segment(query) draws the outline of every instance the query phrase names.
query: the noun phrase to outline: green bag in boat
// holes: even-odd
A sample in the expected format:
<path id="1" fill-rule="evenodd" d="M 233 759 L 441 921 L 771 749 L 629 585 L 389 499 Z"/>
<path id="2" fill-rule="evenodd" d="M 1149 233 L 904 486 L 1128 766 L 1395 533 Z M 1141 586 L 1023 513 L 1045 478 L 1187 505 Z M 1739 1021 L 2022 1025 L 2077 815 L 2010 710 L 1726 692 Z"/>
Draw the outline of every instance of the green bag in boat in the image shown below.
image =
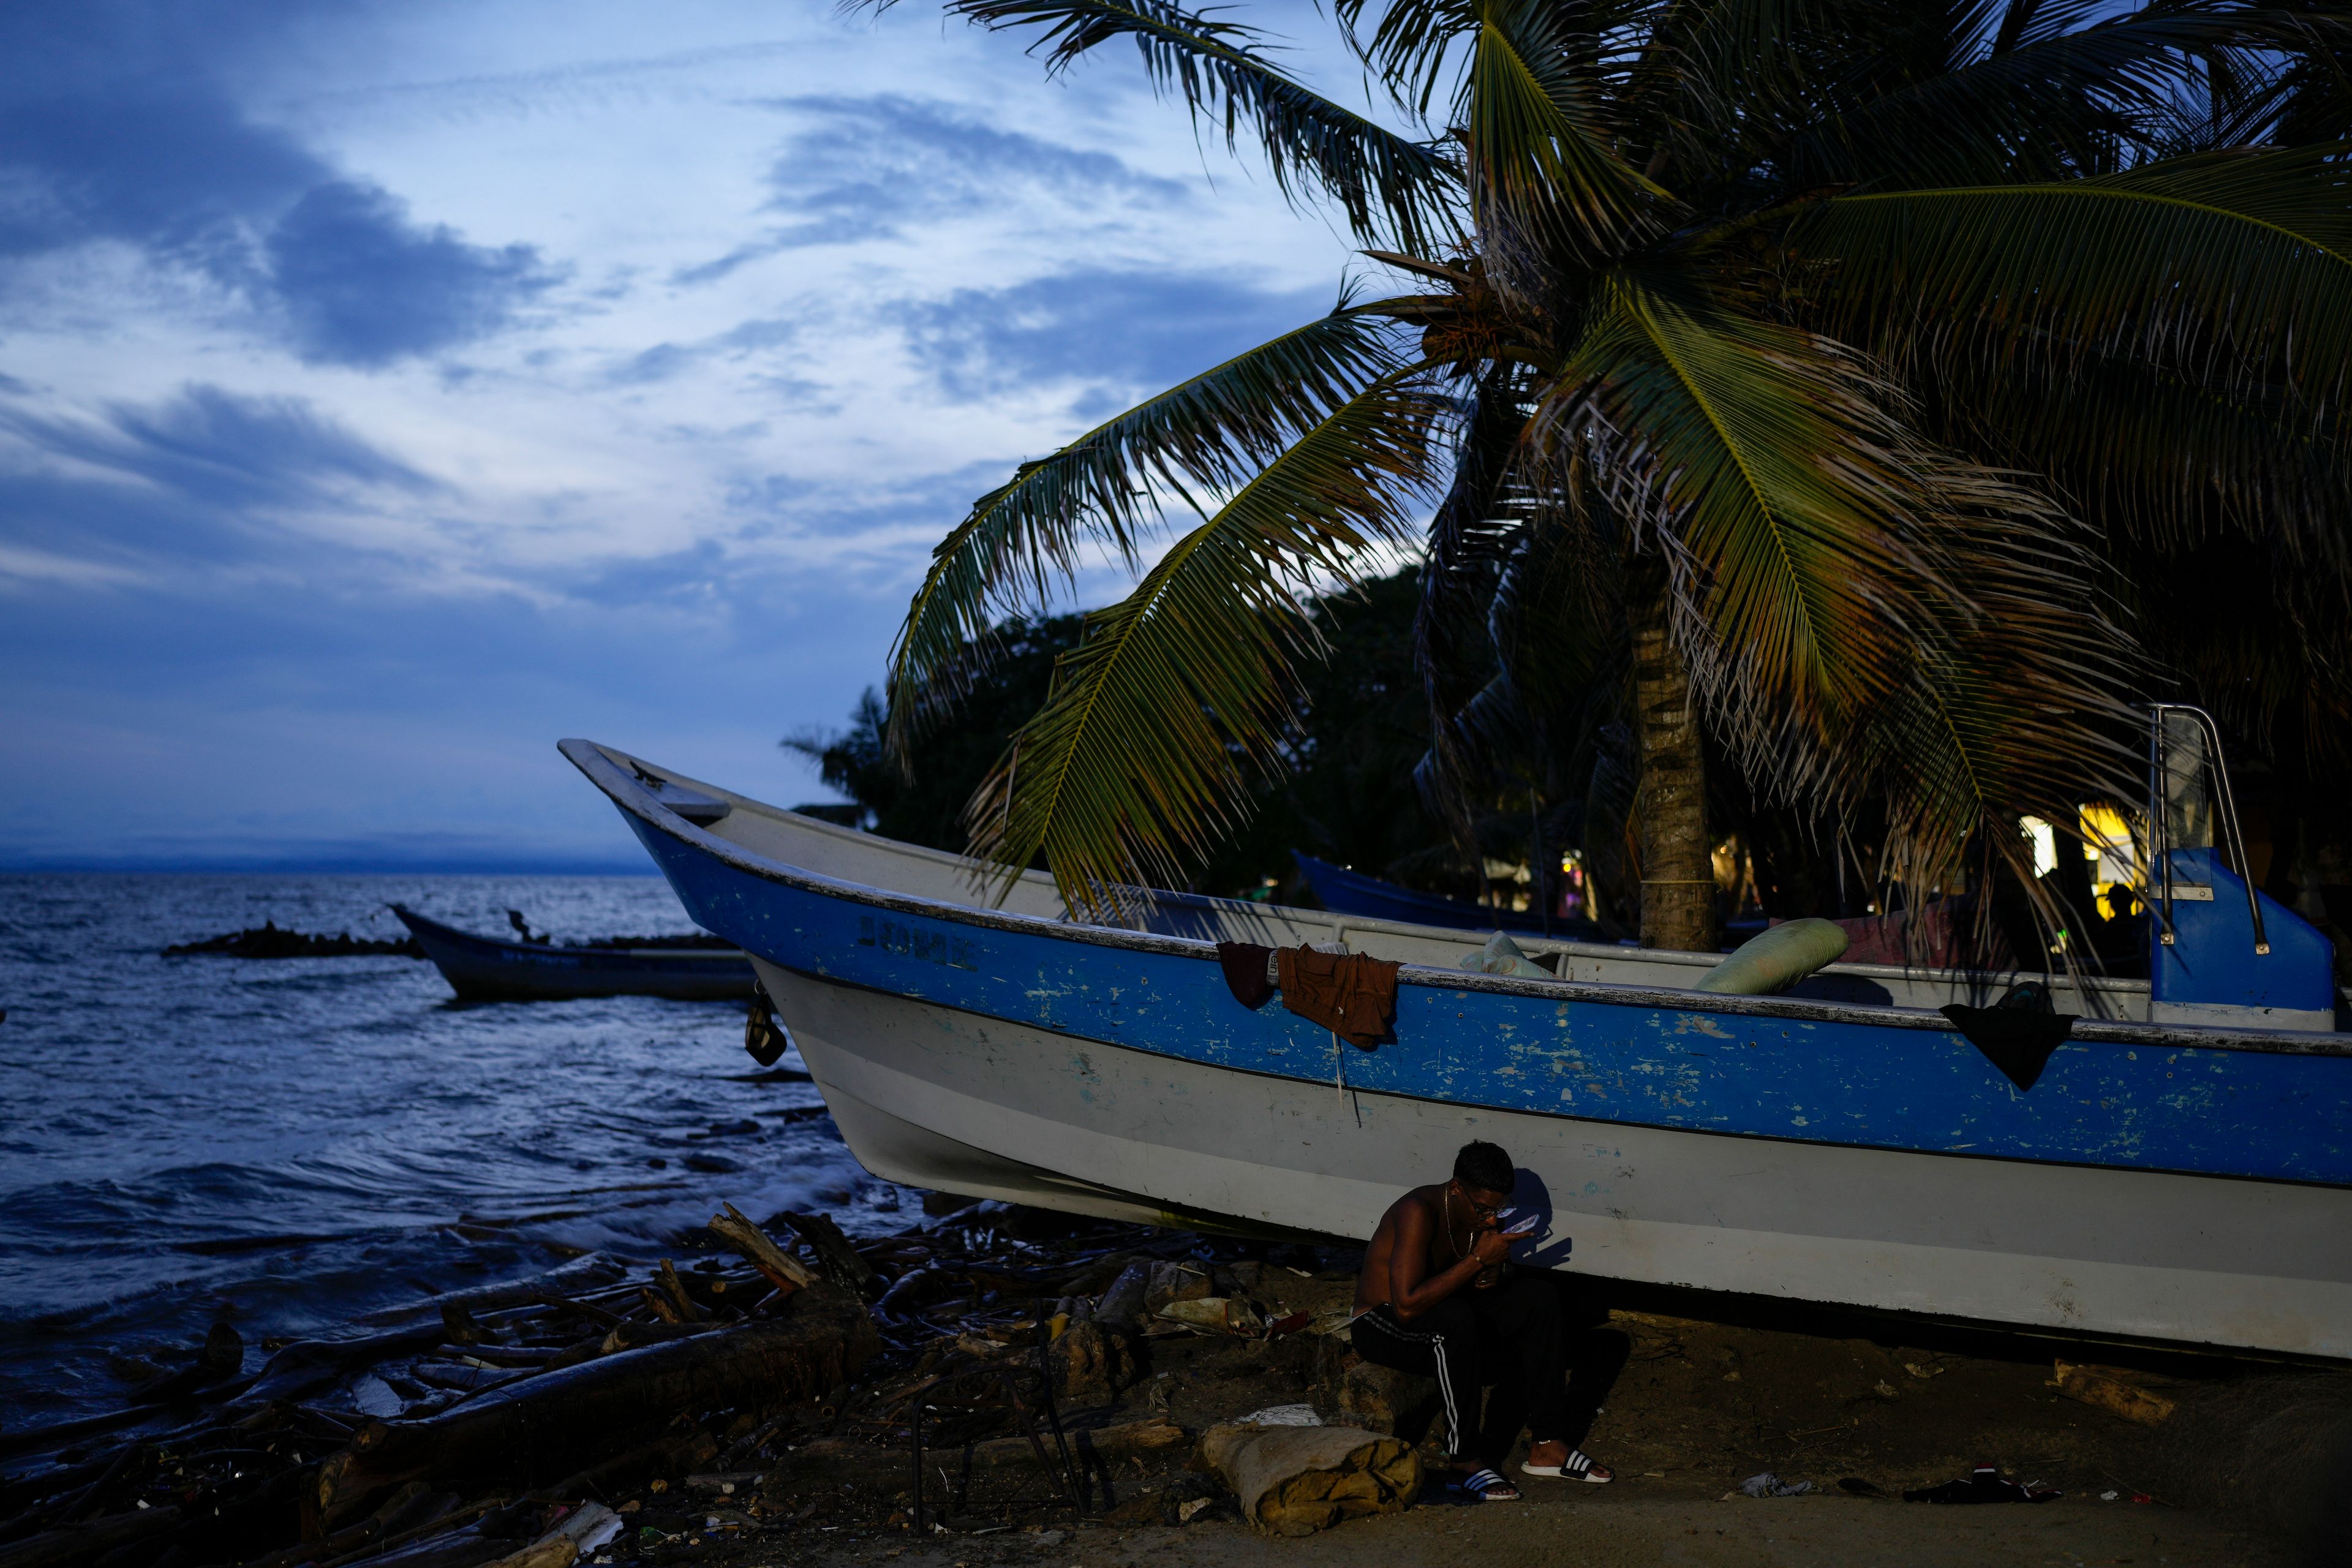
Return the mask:
<path id="1" fill-rule="evenodd" d="M 1845 952 L 1850 939 L 1843 928 L 1831 921 L 1806 917 L 1777 925 L 1751 939 L 1725 958 L 1696 983 L 1696 990 L 1718 994 L 1749 995 L 1772 994 L 1835 961 Z"/>

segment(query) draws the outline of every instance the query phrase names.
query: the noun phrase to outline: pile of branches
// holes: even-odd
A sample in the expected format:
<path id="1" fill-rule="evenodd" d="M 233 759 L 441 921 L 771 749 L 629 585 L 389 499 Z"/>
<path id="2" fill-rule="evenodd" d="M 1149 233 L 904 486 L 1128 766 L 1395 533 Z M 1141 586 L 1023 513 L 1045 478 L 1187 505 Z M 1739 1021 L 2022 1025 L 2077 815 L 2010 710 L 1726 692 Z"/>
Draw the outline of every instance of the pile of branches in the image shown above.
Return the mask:
<path id="1" fill-rule="evenodd" d="M 864 1304 L 730 1207 L 709 1228 L 748 1268 L 709 1258 L 684 1272 L 666 1259 L 646 1279 L 560 1290 L 537 1285 L 443 1300 L 420 1322 L 360 1337 L 288 1343 L 248 1375 L 238 1334 L 218 1324 L 194 1362 L 133 1390 L 124 1411 L 0 1436 L 0 1568 L 194 1568 L 200 1564 L 336 1568 L 366 1561 L 413 1568 L 476 1568 L 521 1551 L 562 1553 L 541 1540 L 584 1504 L 628 1482 L 737 1459 L 770 1412 L 813 1401 L 844 1384 L 881 1348 Z M 401 1402 L 397 1416 L 371 1417 L 389 1399 Z"/>
<path id="2" fill-rule="evenodd" d="M 563 1568 L 625 1521 L 630 1531 L 615 1549 L 633 1555 L 667 1542 L 812 1523 L 908 1524 L 926 1512 L 895 1485 L 783 1497 L 757 1484 L 793 1456 L 851 1458 L 919 1475 L 925 1448 L 963 1447 L 966 1466 L 1021 1460 L 1038 1495 L 1001 1499 L 1004 1514 L 1086 1512 L 1100 1447 L 1065 1427 L 1052 1344 L 1073 1310 L 1138 1261 L 1202 1254 L 1202 1238 L 1141 1226 L 1082 1223 L 1042 1242 L 1007 1233 L 1019 1210 L 980 1203 L 894 1236 L 856 1244 L 825 1215 L 784 1214 L 759 1226 L 730 1206 L 679 1247 L 705 1252 L 683 1269 L 668 1258 L 635 1278 L 555 1281 L 469 1292 L 376 1320 L 381 1332 L 283 1345 L 253 1374 L 236 1331 L 218 1324 L 194 1360 L 133 1390 L 124 1410 L 0 1436 L 0 1568 Z"/>

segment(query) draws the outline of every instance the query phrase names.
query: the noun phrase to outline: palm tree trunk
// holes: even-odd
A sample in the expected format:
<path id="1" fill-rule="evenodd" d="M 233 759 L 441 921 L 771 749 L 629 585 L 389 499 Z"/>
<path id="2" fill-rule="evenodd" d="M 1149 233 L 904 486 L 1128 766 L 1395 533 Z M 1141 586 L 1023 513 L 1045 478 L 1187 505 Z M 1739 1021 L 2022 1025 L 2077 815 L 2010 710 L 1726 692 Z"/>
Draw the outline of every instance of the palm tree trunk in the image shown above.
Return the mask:
<path id="1" fill-rule="evenodd" d="M 1716 950 L 1715 883 L 1706 820 L 1705 764 L 1687 669 L 1669 634 L 1667 581 L 1664 563 L 1654 557 L 1637 557 L 1629 574 L 1629 614 L 1633 643 L 1636 732 L 1641 771 L 1637 799 L 1642 858 L 1641 945 L 1707 952 Z"/>

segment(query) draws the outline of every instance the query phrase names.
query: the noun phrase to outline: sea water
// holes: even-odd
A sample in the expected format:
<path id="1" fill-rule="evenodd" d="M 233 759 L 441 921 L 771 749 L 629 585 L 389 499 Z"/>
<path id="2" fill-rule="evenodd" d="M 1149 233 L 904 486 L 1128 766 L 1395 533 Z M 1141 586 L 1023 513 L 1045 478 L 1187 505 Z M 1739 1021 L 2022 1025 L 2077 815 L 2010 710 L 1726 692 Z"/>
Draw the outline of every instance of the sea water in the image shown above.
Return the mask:
<path id="1" fill-rule="evenodd" d="M 749 1082 L 741 1005 L 623 999 L 460 1005 L 429 963 L 394 956 L 258 961 L 162 954 L 163 947 L 263 923 L 306 931 L 400 938 L 391 902 L 485 934 L 505 934 L 509 907 L 557 939 L 692 931 L 667 886 L 654 877 L 24 875 L 0 876 L 0 1430 L 112 1409 L 145 1368 L 185 1359 L 216 1320 L 239 1329 L 255 1371 L 266 1340 L 344 1331 L 358 1320 L 457 1289 L 656 1259 L 727 1201 L 758 1218 L 787 1207 L 827 1209 L 854 1233 L 898 1225 L 907 1195 L 859 1170 L 805 1082 Z"/>

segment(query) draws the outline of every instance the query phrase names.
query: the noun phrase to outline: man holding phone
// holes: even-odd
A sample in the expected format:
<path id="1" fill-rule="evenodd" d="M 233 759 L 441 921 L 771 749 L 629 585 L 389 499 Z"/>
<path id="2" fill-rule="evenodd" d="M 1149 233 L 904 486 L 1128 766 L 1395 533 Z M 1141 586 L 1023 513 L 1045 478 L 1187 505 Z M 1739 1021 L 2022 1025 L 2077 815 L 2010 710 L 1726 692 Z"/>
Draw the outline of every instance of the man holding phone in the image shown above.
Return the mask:
<path id="1" fill-rule="evenodd" d="M 1384 1214 L 1368 1247 L 1356 1297 L 1351 1342 L 1365 1361 L 1436 1380 L 1444 1405 L 1450 1454 L 1462 1470 L 1461 1488 L 1488 1501 L 1516 1500 L 1521 1494 L 1500 1472 L 1524 1425 L 1532 1439 L 1525 1474 L 1606 1483 L 1614 1475 L 1567 1444 L 1562 1333 L 1558 1296 L 1549 1281 L 1517 1271 L 1509 1262 L 1510 1243 L 1536 1225 L 1533 1216 L 1507 1231 L 1501 1222 L 1516 1180 L 1510 1157 L 1496 1144 L 1475 1141 L 1458 1151 L 1451 1181 L 1410 1191 Z M 1487 1384 L 1494 1388 L 1479 1418 L 1479 1397 Z"/>

